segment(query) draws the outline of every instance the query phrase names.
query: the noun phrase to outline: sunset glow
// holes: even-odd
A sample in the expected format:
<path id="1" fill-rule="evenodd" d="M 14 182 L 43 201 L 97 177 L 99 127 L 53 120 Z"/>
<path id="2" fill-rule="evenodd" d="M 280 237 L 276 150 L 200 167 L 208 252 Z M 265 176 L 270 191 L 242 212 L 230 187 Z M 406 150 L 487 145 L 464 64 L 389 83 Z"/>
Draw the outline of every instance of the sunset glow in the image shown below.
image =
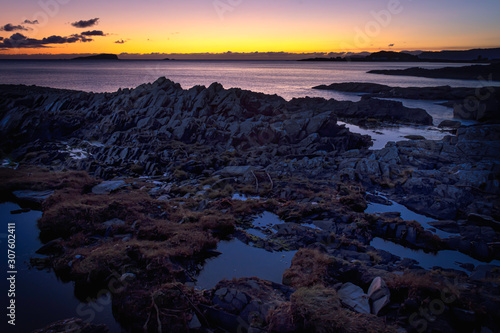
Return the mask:
<path id="1" fill-rule="evenodd" d="M 0 54 L 45 54 L 132 53 L 136 54 L 169 53 L 274 52 L 312 53 L 376 51 L 384 49 L 400 50 L 437 50 L 499 47 L 500 43 L 499 30 L 500 1 L 486 0 L 475 2 L 460 0 L 427 1 L 389 0 L 370 1 L 366 0 L 344 1 L 318 0 L 311 1 L 293 0 L 277 0 L 273 1 L 251 0 L 126 1 L 26 0 L 4 3 L 0 17 Z M 43 43 L 39 41 L 56 35 L 65 38 L 94 30 L 102 32 L 102 36 L 88 36 L 87 41 L 82 40 L 60 43 Z M 87 27 L 76 27 L 70 23 L 99 19 Z M 19 43 L 13 46 L 8 43 L 17 38 L 29 39 L 34 45 Z"/>

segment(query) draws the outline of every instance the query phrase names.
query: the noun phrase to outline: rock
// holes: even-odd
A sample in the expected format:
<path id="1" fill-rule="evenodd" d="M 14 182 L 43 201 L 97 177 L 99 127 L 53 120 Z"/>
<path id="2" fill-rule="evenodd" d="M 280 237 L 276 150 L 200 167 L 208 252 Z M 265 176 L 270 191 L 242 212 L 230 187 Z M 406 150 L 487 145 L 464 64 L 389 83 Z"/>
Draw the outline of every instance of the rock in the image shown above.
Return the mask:
<path id="1" fill-rule="evenodd" d="M 462 125 L 460 121 L 448 120 L 444 120 L 437 126 L 440 128 L 450 128 L 455 129 L 459 128 Z"/>
<path id="2" fill-rule="evenodd" d="M 372 282 L 370 286 L 367 294 L 370 300 L 371 304 L 371 313 L 378 316 L 379 311 L 384 307 L 390 302 L 390 291 L 385 282 L 381 277 L 376 277 Z"/>
<path id="3" fill-rule="evenodd" d="M 126 182 L 122 180 L 118 180 L 120 181 L 105 181 L 100 184 L 93 187 L 92 189 L 92 193 L 99 195 L 106 194 L 110 194 L 110 193 L 115 191 L 126 185 Z"/>
<path id="4" fill-rule="evenodd" d="M 403 137 L 410 140 L 425 140 L 425 137 L 424 137 L 420 135 L 407 135 Z"/>
<path id="5" fill-rule="evenodd" d="M 23 208 L 19 209 L 10 211 L 10 214 L 14 215 L 26 213 L 31 211 L 31 209 L 29 208 Z"/>
<path id="6" fill-rule="evenodd" d="M 498 232 L 500 232 L 500 222 L 496 220 L 489 216 L 477 214 L 475 213 L 471 213 L 467 217 L 469 221 L 479 226 L 485 226 L 490 227 L 497 231 Z"/>
<path id="7" fill-rule="evenodd" d="M 458 233 L 461 231 L 457 222 L 452 220 L 443 220 L 441 221 L 437 221 L 429 222 L 428 224 L 440 230 L 450 233 Z"/>
<path id="8" fill-rule="evenodd" d="M 188 326 L 190 330 L 198 330 L 202 328 L 202 325 L 197 315 L 195 314 L 194 313 L 193 317 L 189 323 Z"/>
<path id="9" fill-rule="evenodd" d="M 360 287 L 348 282 L 343 285 L 338 291 L 338 295 L 343 303 L 350 308 L 359 313 L 363 313 L 367 314 L 371 313 L 368 297 Z"/>
<path id="10" fill-rule="evenodd" d="M 72 318 L 70 319 L 61 320 L 44 327 L 44 328 L 33 331 L 33 333 L 106 333 L 110 330 L 104 325 L 94 325 L 89 323 L 85 323 L 82 319 L 78 318 Z"/>
<path id="11" fill-rule="evenodd" d="M 123 226 L 125 225 L 125 221 L 121 220 L 117 218 L 114 218 L 114 219 L 104 222 L 103 223 L 104 226 L 110 227 L 119 226 Z"/>
<path id="12" fill-rule="evenodd" d="M 473 280 L 496 279 L 500 278 L 500 266 L 490 265 L 478 265 L 473 271 L 470 276 L 470 279 Z"/>
<path id="13" fill-rule="evenodd" d="M 62 253 L 64 250 L 62 243 L 63 239 L 62 238 L 58 238 L 58 239 L 51 240 L 51 241 L 45 244 L 36 251 L 37 254 L 47 255 L 51 255 L 58 254 Z"/>
<path id="14" fill-rule="evenodd" d="M 13 194 L 17 199 L 21 200 L 35 203 L 40 204 L 53 194 L 54 192 L 53 190 L 39 191 L 21 190 L 23 191 L 14 191 Z"/>

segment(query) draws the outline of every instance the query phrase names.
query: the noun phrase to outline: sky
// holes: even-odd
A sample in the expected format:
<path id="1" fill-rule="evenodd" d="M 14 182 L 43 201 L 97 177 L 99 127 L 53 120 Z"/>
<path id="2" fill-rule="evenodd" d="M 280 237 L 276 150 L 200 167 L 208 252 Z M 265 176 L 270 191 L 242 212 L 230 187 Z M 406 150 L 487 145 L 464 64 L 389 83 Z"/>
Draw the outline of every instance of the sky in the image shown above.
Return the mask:
<path id="1" fill-rule="evenodd" d="M 77 54 L 107 53 L 136 55 L 145 54 L 180 54 L 272 52 L 319 54 L 388 50 L 429 50 L 485 48 L 500 47 L 500 0 L 494 0 L 323 0 L 146 0 L 142 1 L 120 0 L 22 0 L 10 1 L 2 0 L 0 16 L 0 55 Z"/>

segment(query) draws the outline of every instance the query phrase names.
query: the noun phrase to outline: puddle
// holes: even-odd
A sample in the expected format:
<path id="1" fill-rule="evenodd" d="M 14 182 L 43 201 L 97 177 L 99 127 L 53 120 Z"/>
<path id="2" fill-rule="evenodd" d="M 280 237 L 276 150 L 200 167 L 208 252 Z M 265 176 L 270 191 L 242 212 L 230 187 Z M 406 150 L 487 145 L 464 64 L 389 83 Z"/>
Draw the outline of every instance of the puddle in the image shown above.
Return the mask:
<path id="1" fill-rule="evenodd" d="M 419 222 L 425 230 L 428 230 L 437 235 L 442 239 L 447 238 L 456 234 L 446 232 L 435 228 L 428 223 L 431 222 L 436 221 L 436 219 L 428 217 L 424 215 L 416 213 L 410 210 L 404 206 L 386 198 L 379 194 L 375 194 L 376 195 L 385 198 L 393 204 L 389 206 L 382 204 L 369 202 L 365 213 L 378 214 L 376 213 L 398 212 L 401 214 L 401 218 L 408 221 L 412 221 L 413 220 Z"/>
<path id="2" fill-rule="evenodd" d="M 338 125 L 345 125 L 351 132 L 365 135 L 369 135 L 372 139 L 373 145 L 369 150 L 379 150 L 385 147 L 388 142 L 406 141 L 410 140 L 404 137 L 410 135 L 419 135 L 431 140 L 441 140 L 445 136 L 450 134 L 434 127 L 428 126 L 397 126 L 381 128 L 371 129 L 362 128 L 356 125 L 350 124 L 344 122 L 338 121 Z"/>
<path id="3" fill-rule="evenodd" d="M 273 213 L 267 211 L 263 213 L 252 222 L 253 228 L 246 229 L 245 231 L 250 234 L 258 237 L 264 239 L 268 239 L 269 235 L 277 232 L 273 228 L 273 226 L 285 223 L 279 217 L 279 216 Z"/>
<path id="4" fill-rule="evenodd" d="M 370 245 L 377 249 L 384 250 L 402 258 L 409 258 L 418 261 L 420 266 L 428 270 L 435 266 L 438 266 L 447 269 L 454 269 L 463 271 L 470 275 L 470 272 L 460 266 L 460 264 L 473 264 L 474 266 L 487 264 L 460 252 L 451 250 L 446 250 L 440 251 L 435 254 L 431 253 L 427 253 L 422 250 L 413 250 L 392 242 L 391 241 L 387 241 L 377 237 L 373 239 Z M 493 260 L 488 264 L 500 266 L 500 260 Z"/>
<path id="5" fill-rule="evenodd" d="M 104 295 L 100 298 L 90 303 L 82 303 L 74 295 L 74 283 L 64 283 L 58 279 L 52 271 L 41 271 L 34 268 L 29 270 L 28 264 L 30 257 L 42 257 L 34 253 L 42 246 L 38 238 L 39 232 L 36 221 L 43 215 L 38 211 L 30 211 L 25 213 L 12 215 L 11 211 L 20 209 L 19 205 L 12 203 L 0 203 L 0 252 L 7 254 L 7 223 L 16 222 L 16 266 L 17 271 L 16 280 L 16 325 L 15 329 L 11 326 L 6 327 L 6 320 L 2 320 L 2 332 L 29 332 L 43 327 L 55 321 L 75 317 L 79 317 L 84 320 L 88 320 L 95 324 L 106 324 L 111 332 L 122 332 L 121 328 L 112 315 L 111 302 L 109 295 Z M 3 273 L 7 271 L 7 260 L 1 260 L 0 268 Z M 9 290 L 6 279 L 2 279 L 2 290 Z M 5 298 L 2 304 L 7 304 Z"/>
<path id="6" fill-rule="evenodd" d="M 222 254 L 214 258 L 208 259 L 203 268 L 197 277 L 197 281 L 195 285 L 196 289 L 209 289 L 214 287 L 220 280 L 225 279 L 248 277 L 255 277 L 281 284 L 284 271 L 289 268 L 293 257 L 297 251 L 277 252 L 269 252 L 263 249 L 253 247 L 245 244 L 239 240 L 235 239 L 230 241 L 220 241 L 217 248 Z"/>
<path id="7" fill-rule="evenodd" d="M 231 199 L 233 200 L 237 200 L 246 201 L 250 199 L 251 200 L 259 200 L 262 198 L 258 196 L 248 196 L 241 194 L 236 193 L 236 194 L 233 195 Z"/>

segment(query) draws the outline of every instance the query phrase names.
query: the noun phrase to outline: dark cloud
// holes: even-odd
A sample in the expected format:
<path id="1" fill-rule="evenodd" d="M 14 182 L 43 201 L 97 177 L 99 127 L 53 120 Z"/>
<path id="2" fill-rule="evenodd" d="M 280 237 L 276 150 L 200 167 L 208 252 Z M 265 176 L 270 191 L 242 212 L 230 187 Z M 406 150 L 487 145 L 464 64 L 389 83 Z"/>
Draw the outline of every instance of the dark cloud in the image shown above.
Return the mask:
<path id="1" fill-rule="evenodd" d="M 396 44 L 389 44 L 388 47 L 392 47 Z"/>
<path id="2" fill-rule="evenodd" d="M 86 20 L 82 20 L 71 23 L 72 26 L 79 28 L 86 28 L 91 27 L 97 24 L 98 24 L 99 18 L 93 18 L 95 19 Z"/>
<path id="3" fill-rule="evenodd" d="M 0 49 L 25 48 L 42 48 L 51 47 L 47 45 L 62 44 L 69 44 L 79 42 L 89 42 L 93 40 L 79 34 L 75 34 L 68 37 L 64 37 L 55 35 L 47 37 L 40 39 L 29 38 L 24 35 L 20 33 L 14 33 L 11 37 L 3 39 L 0 43 Z"/>
<path id="4" fill-rule="evenodd" d="M 126 43 L 126 41 L 125 41 L 122 39 L 123 40 L 118 40 L 113 43 L 122 44 Z"/>
<path id="5" fill-rule="evenodd" d="M 39 21 L 37 20 L 31 21 L 27 19 L 22 23 L 25 24 L 30 24 L 34 25 L 35 24 L 39 24 Z"/>
<path id="6" fill-rule="evenodd" d="M 0 31 L 5 31 L 9 32 L 16 31 L 27 31 L 28 29 L 21 25 L 13 25 L 9 23 L 5 25 L 1 27 L 0 26 Z"/>
<path id="7" fill-rule="evenodd" d="M 5 38 L 2 37 L 0 37 L 0 41 L 1 41 Z"/>
<path id="8" fill-rule="evenodd" d="M 97 30 L 92 30 L 94 31 L 89 31 L 83 32 L 79 35 L 88 36 L 105 36 L 108 35 L 103 32 L 104 31 Z"/>

